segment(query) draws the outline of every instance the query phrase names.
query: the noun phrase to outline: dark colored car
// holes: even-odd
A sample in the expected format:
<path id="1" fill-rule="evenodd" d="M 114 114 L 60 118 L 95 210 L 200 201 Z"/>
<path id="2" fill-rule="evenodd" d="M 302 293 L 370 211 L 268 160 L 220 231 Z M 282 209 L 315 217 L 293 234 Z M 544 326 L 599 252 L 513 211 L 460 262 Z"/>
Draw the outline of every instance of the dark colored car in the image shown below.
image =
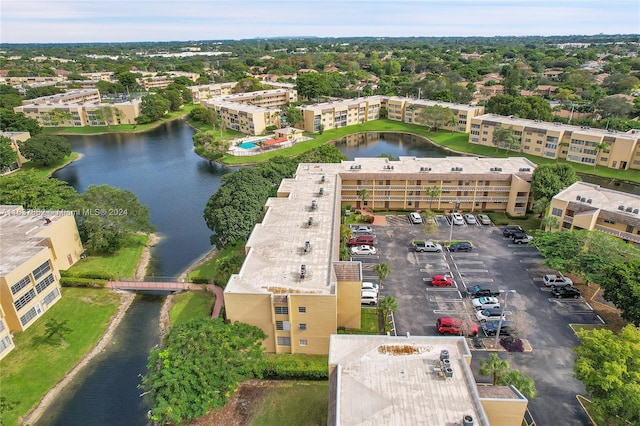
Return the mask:
<path id="1" fill-rule="evenodd" d="M 470 298 L 487 297 L 494 296 L 498 296 L 501 294 L 497 291 L 494 291 L 491 289 L 477 285 L 474 286 L 467 289 L 467 293 Z"/>
<path id="2" fill-rule="evenodd" d="M 482 330 L 486 336 L 495 336 L 498 330 L 499 324 L 500 326 L 500 336 L 509 336 L 514 335 L 515 331 L 512 325 L 507 321 L 503 321 L 501 325 L 499 323 L 499 321 L 489 321 L 482 325 Z"/>
<path id="3" fill-rule="evenodd" d="M 453 244 L 449 247 L 449 251 L 452 252 L 463 251 L 468 252 L 472 250 L 472 245 L 468 242 L 459 242 Z"/>
<path id="4" fill-rule="evenodd" d="M 519 226 L 507 226 L 503 231 L 503 236 L 506 237 L 512 237 L 513 235 L 514 234 L 519 233 L 523 233 L 525 232 L 523 228 Z"/>
<path id="5" fill-rule="evenodd" d="M 581 293 L 577 288 L 570 286 L 564 287 L 555 287 L 551 293 L 553 297 L 560 298 L 576 298 L 576 299 L 581 297 Z"/>

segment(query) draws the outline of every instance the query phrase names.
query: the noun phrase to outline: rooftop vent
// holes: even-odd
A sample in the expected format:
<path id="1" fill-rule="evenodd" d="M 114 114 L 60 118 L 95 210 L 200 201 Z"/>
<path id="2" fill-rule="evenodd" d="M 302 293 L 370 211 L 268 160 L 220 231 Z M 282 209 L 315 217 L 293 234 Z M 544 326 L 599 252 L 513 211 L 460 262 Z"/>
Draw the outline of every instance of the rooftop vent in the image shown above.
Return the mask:
<path id="1" fill-rule="evenodd" d="M 313 210 L 317 209 L 318 205 L 317 206 L 317 202 L 316 200 L 312 200 L 311 207 Z"/>
<path id="2" fill-rule="evenodd" d="M 312 226 L 313 224 L 313 217 L 309 217 L 307 223 L 308 226 Z"/>
<path id="3" fill-rule="evenodd" d="M 423 172 L 427 172 L 432 170 L 432 168 L 430 167 L 420 167 L 420 171 Z"/>
<path id="4" fill-rule="evenodd" d="M 626 210 L 624 211 L 628 212 L 632 212 L 633 210 L 633 208 L 631 207 L 626 207 Z"/>
<path id="5" fill-rule="evenodd" d="M 581 197 L 580 200 L 582 202 L 586 202 L 586 198 L 585 197 Z"/>
<path id="6" fill-rule="evenodd" d="M 324 193 L 324 189 L 322 186 L 319 190 L 319 196 L 322 196 Z"/>
<path id="7" fill-rule="evenodd" d="M 639 209 L 634 209 L 633 212 L 634 214 L 638 214 L 640 211 Z"/>
<path id="8" fill-rule="evenodd" d="M 618 210 L 623 211 L 624 211 L 625 207 L 626 206 L 620 205 L 618 206 Z"/>
<path id="9" fill-rule="evenodd" d="M 325 182 L 325 178 L 324 174 L 321 178 L 321 183 L 324 183 Z"/>
<path id="10" fill-rule="evenodd" d="M 585 201 L 589 204 L 592 204 L 592 199 L 587 199 L 587 201 Z"/>
<path id="11" fill-rule="evenodd" d="M 350 168 L 352 170 L 357 170 L 361 169 L 361 165 L 355 164 L 353 165 L 351 165 Z"/>
<path id="12" fill-rule="evenodd" d="M 304 252 L 307 253 L 311 251 L 311 246 L 310 241 L 305 241 L 304 248 Z"/>
<path id="13" fill-rule="evenodd" d="M 529 172 L 531 169 L 527 167 L 525 168 L 520 168 L 519 171 L 524 172 Z"/>
<path id="14" fill-rule="evenodd" d="M 306 266 L 305 264 L 302 264 L 300 268 L 300 279 L 304 279 L 306 275 L 307 271 Z"/>
<path id="15" fill-rule="evenodd" d="M 385 164 L 384 169 L 391 170 L 395 169 L 394 168 L 394 166 L 392 165 L 386 165 Z"/>
<path id="16" fill-rule="evenodd" d="M 580 201 L 581 197 L 580 195 L 577 195 L 576 198 L 577 201 Z"/>
<path id="17" fill-rule="evenodd" d="M 498 167 L 494 167 L 490 169 L 490 171 L 495 172 L 501 172 L 502 170 L 502 168 Z"/>
<path id="18" fill-rule="evenodd" d="M 453 167 L 452 166 L 451 171 L 461 171 L 459 172 L 463 171 L 463 168 L 461 167 Z"/>

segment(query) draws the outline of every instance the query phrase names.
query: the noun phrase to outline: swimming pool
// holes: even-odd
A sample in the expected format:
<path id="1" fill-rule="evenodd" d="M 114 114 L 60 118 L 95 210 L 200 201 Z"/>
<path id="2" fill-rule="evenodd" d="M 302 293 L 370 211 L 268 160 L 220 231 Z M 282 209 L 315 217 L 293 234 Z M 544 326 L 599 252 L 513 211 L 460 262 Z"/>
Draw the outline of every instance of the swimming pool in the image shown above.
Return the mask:
<path id="1" fill-rule="evenodd" d="M 237 146 L 243 149 L 249 149 L 254 148 L 257 146 L 254 142 L 250 141 L 249 142 L 245 142 Z"/>

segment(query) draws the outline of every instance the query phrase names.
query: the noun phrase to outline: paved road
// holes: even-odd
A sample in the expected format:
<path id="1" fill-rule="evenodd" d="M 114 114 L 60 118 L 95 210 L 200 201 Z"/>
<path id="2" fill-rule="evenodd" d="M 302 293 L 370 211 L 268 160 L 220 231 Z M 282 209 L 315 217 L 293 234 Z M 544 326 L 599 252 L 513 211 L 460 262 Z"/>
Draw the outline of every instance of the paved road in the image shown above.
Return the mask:
<path id="1" fill-rule="evenodd" d="M 467 316 L 475 320 L 474 312 L 468 299 L 464 297 L 467 287 L 480 284 L 499 290 L 516 290 L 517 294 L 509 293 L 506 310 L 510 321 L 515 325 L 520 336 L 529 340 L 533 348 L 531 353 L 500 353 L 501 357 L 508 359 L 512 366 L 535 379 L 538 396 L 528 404 L 537 425 L 585 425 L 589 423 L 574 395 L 585 393 L 582 383 L 573 378 L 574 355 L 572 349 L 578 342 L 570 327 L 570 323 L 600 323 L 594 312 L 583 300 L 556 300 L 550 298 L 549 290 L 542 287 L 541 275 L 552 272 L 536 248 L 523 245 L 510 244 L 510 239 L 502 237 L 502 229 L 494 226 L 468 225 L 450 227 L 444 217 L 436 218 L 437 230 L 426 236 L 425 227 L 400 220 L 389 220 L 390 225 L 374 227 L 378 242 L 378 259 L 362 259 L 368 262 L 387 262 L 393 271 L 383 284 L 381 295 L 391 294 L 398 299 L 399 310 L 395 315 L 397 334 L 436 335 L 435 320 L 440 316 Z M 451 232 L 454 240 L 470 240 L 474 246 L 473 252 L 466 253 L 415 253 L 409 243 L 415 239 L 431 239 L 435 241 L 448 241 Z M 454 288 L 431 288 L 425 280 L 435 274 L 450 273 L 456 282 Z M 472 366 L 478 381 L 490 381 L 478 375 L 479 361 L 490 356 L 487 351 L 474 351 Z M 373 272 L 364 267 L 365 278 L 375 279 Z"/>

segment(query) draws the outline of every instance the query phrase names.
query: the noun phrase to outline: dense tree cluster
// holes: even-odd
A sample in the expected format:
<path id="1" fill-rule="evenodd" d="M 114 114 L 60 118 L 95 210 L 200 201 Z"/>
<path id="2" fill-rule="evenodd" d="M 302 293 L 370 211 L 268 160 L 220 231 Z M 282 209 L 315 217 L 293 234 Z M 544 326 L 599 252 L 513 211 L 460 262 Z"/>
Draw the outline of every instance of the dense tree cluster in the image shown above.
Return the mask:
<path id="1" fill-rule="evenodd" d="M 63 158 L 71 154 L 71 147 L 66 138 L 60 136 L 56 136 L 40 134 L 32 137 L 23 142 L 19 142 L 19 148 L 22 155 L 26 158 L 36 163 L 47 166 L 60 162 Z"/>
<path id="2" fill-rule="evenodd" d="M 266 336 L 260 328 L 237 322 L 227 325 L 220 319 L 199 318 L 172 328 L 166 337 L 163 347 L 151 350 L 148 360 L 148 373 L 143 377 L 141 386 L 152 399 L 151 419 L 160 424 L 177 424 L 182 421 L 202 416 L 208 412 L 222 408 L 230 397 L 236 392 L 240 382 L 256 377 L 260 378 L 266 365 L 262 344 Z"/>

